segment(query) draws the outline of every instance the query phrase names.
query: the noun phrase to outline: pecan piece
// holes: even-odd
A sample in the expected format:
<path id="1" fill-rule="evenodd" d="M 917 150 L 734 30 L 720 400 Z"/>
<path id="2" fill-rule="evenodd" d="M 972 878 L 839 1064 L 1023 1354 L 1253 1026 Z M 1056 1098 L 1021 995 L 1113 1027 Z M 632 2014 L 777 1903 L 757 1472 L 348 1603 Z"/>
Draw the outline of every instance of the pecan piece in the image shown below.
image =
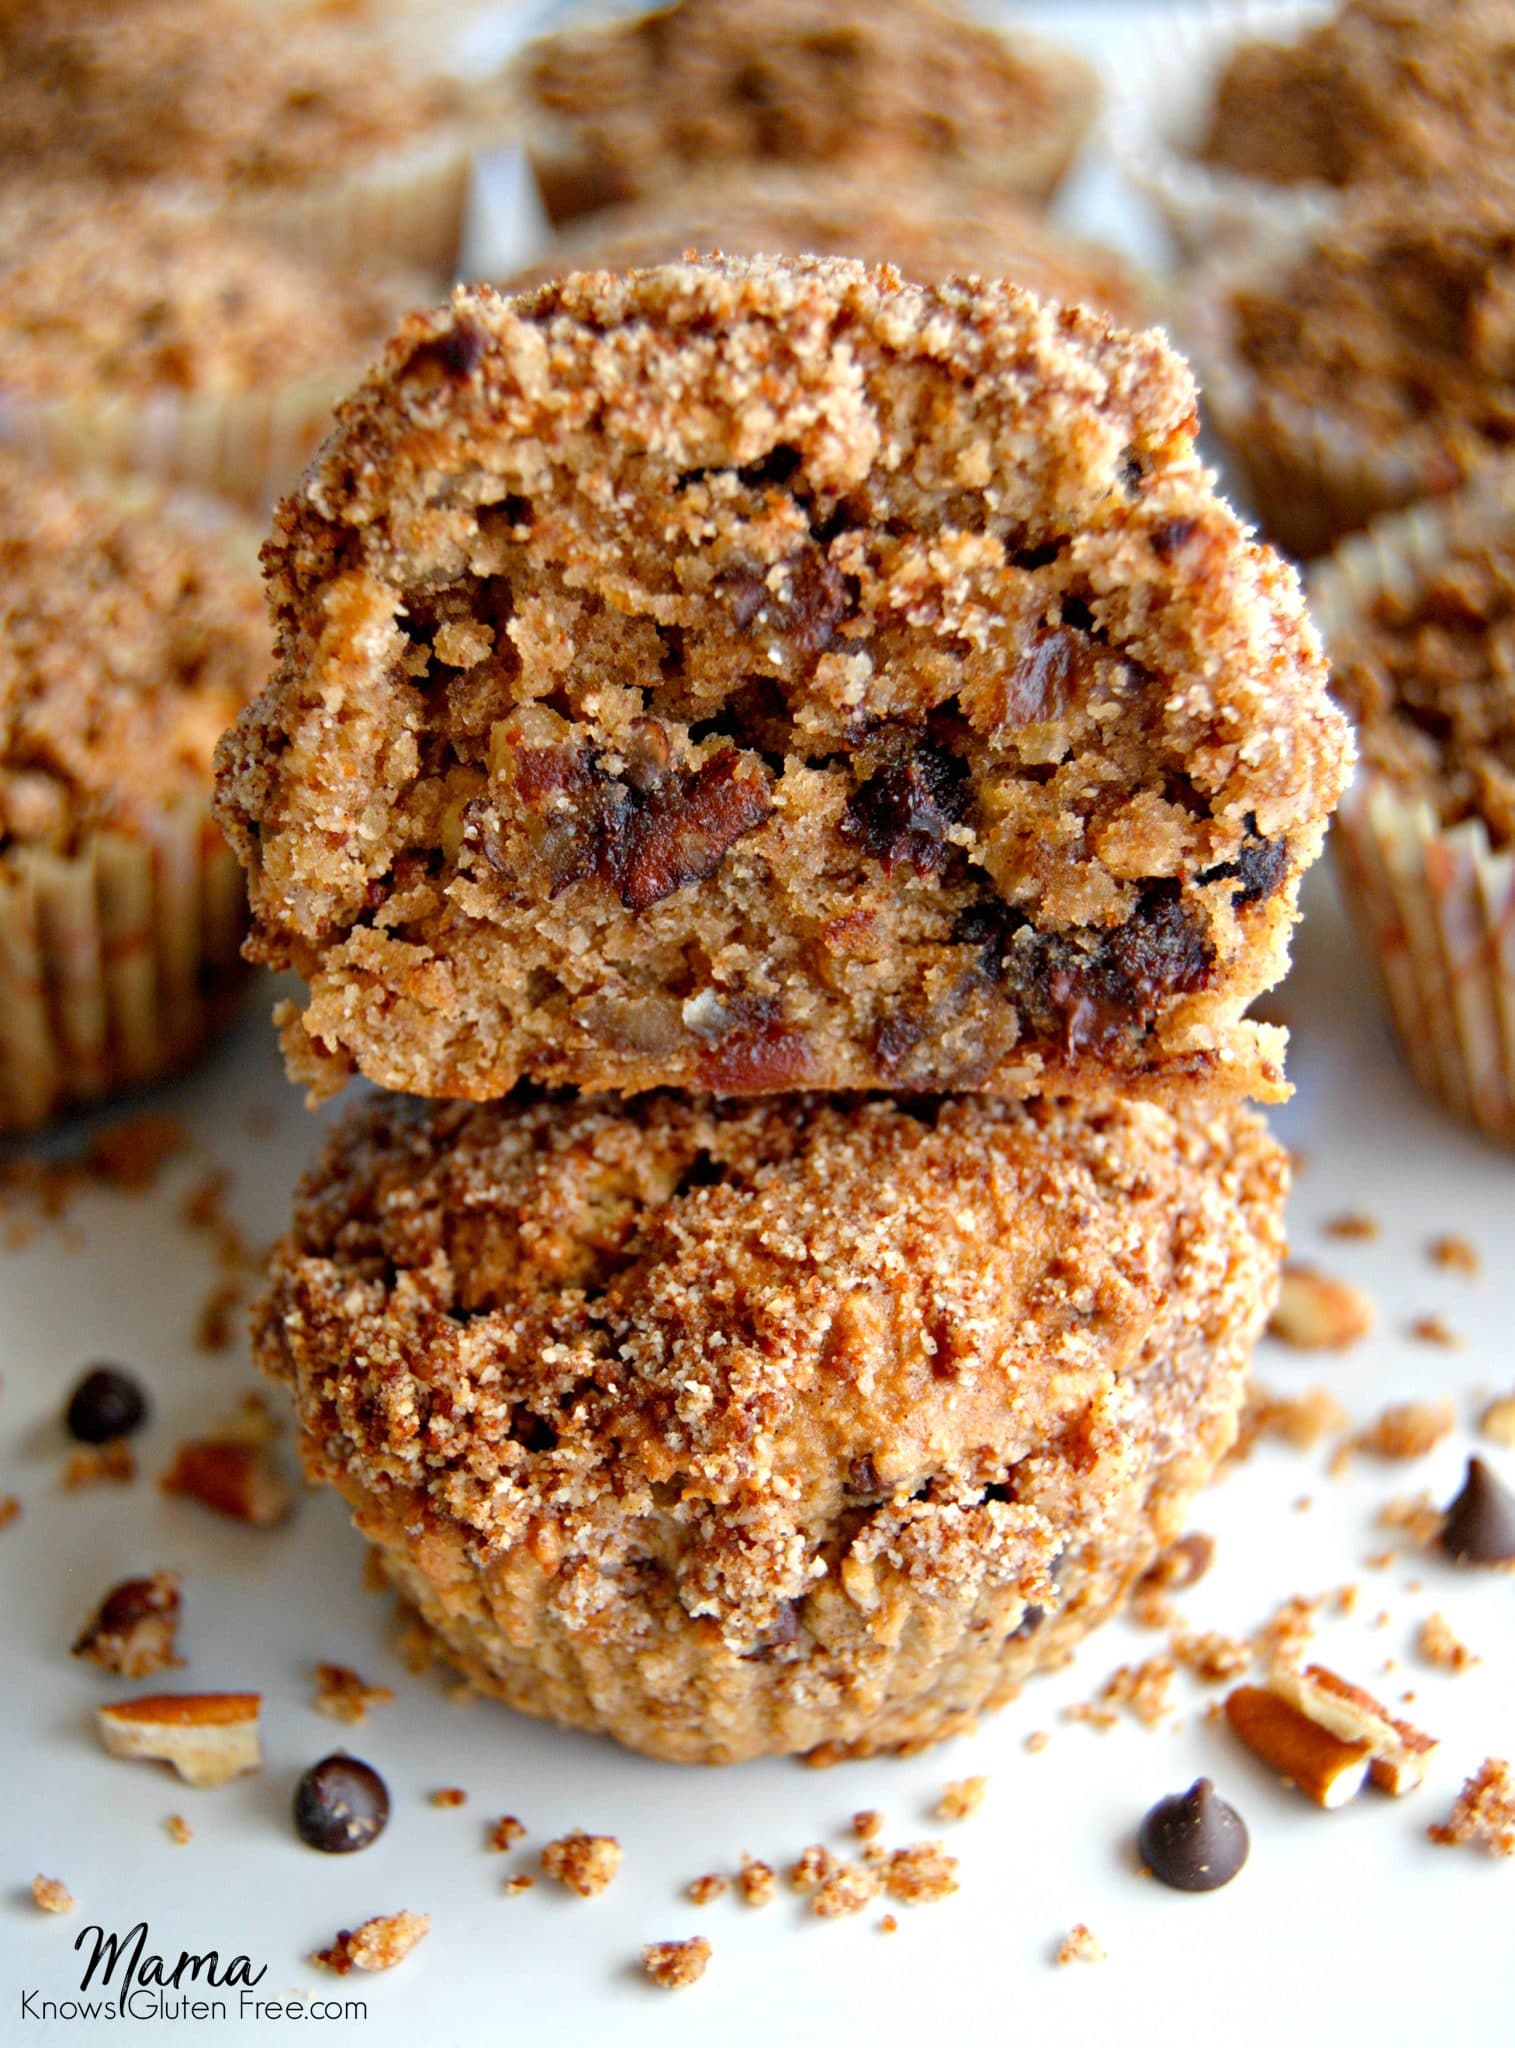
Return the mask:
<path id="1" fill-rule="evenodd" d="M 178 1695 L 153 1695 L 111 1703 L 96 1710 L 103 1745 L 111 1755 L 130 1760 L 143 1759 L 168 1762 L 185 1782 L 198 1788 L 214 1787 L 261 1767 L 260 1723 L 261 1695 L 245 1693 L 206 1693 Z"/>

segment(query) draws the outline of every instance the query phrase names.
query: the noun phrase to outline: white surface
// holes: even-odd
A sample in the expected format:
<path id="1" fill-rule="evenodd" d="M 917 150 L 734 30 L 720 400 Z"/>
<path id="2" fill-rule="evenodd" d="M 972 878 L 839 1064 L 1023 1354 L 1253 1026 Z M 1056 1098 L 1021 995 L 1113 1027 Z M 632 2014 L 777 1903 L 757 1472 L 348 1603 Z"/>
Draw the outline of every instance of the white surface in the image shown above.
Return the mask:
<path id="1" fill-rule="evenodd" d="M 1392 1698 L 1413 1687 L 1415 1716 L 1445 1741 L 1426 1791 L 1400 1803 L 1374 1795 L 1327 1816 L 1276 1784 L 1201 1711 L 1209 1694 L 1181 1679 L 1173 1725 L 1100 1734 L 1059 1720 L 1116 1666 L 1159 1650 L 1162 1640 L 1116 1623 L 976 1735 L 924 1756 L 813 1773 L 782 1762 L 718 1773 L 662 1767 L 484 1705 L 453 1706 L 435 1680 L 408 1677 L 390 1648 L 390 1604 L 362 1590 L 362 1548 L 332 1497 L 312 1494 L 283 1531 L 247 1532 L 153 1487 L 180 1436 L 218 1421 L 254 1379 L 246 1360 L 197 1356 L 189 1334 L 213 1272 L 173 1216 L 198 1167 L 176 1166 L 153 1196 L 90 1195 L 27 1250 L 0 1254 L 0 1494 L 19 1493 L 25 1514 L 0 1536 L 0 2042 L 322 2040 L 370 2044 L 668 2042 L 1066 2043 L 1172 2037 L 1233 2044 L 1450 2038 L 1510 2041 L 1513 1867 L 1423 1838 L 1486 1753 L 1515 1753 L 1515 1584 L 1408 1554 L 1387 1571 L 1362 1565 L 1389 1541 L 1372 1518 L 1391 1494 L 1455 1491 L 1483 1391 L 1510 1388 L 1515 1180 L 1510 1159 L 1452 1125 L 1415 1092 L 1395 1061 L 1361 961 L 1319 877 L 1293 977 L 1277 1006 L 1294 1026 L 1295 1099 L 1276 1124 L 1310 1159 L 1291 1210 L 1296 1251 L 1368 1286 L 1382 1311 L 1379 1332 L 1343 1360 L 1263 1350 L 1260 1376 L 1283 1391 L 1325 1382 L 1362 1421 L 1392 1398 L 1453 1394 L 1458 1433 L 1422 1463 L 1325 1476 L 1325 1459 L 1266 1446 L 1201 1503 L 1193 1520 L 1220 1539 L 1215 1570 L 1180 1602 L 1193 1625 L 1247 1632 L 1285 1596 L 1361 1581 L 1358 1614 L 1323 1624 L 1326 1660 Z M 166 1564 L 185 1573 L 184 1685 L 264 1692 L 266 1770 L 215 1793 L 194 1793 L 163 1770 L 108 1760 L 90 1725 L 96 1701 L 138 1689 L 69 1659 L 70 1639 L 101 1592 L 119 1576 Z M 40 2023 L 21 2018 L 20 1996 L 77 1997 L 76 1934 L 91 1921 L 122 1932 L 143 1917 L 159 1952 L 218 1950 L 268 1966 L 258 1996 L 363 2000 L 361 2021 L 237 2021 L 173 2021 Z M 817 1838 L 845 1849 L 849 1814 L 883 1808 L 891 1844 L 943 1833 L 963 1864 L 956 1898 L 899 1914 L 892 1939 L 874 1932 L 883 1904 L 848 1922 L 818 1923 L 792 1893 L 756 1913 L 730 1897 L 700 1911 L 680 1896 L 687 1880 L 754 1852 L 779 1866 Z M 272 1238 L 318 1135 L 279 1073 L 259 998 L 213 1065 L 167 1097 L 207 1155 L 235 1167 L 234 1207 L 252 1237 Z M 1147 1804 L 1204 1771 L 1239 1805 L 1252 1831 L 1252 1860 L 1230 1888 L 1205 1898 L 1172 1894 L 1137 1875 L 1130 1837 Z M 98 1356 L 123 1359 L 150 1384 L 157 1404 L 136 1487 L 62 1495 L 60 1405 L 79 1368 Z M 388 1833 L 359 1857 L 321 1858 L 293 1838 L 287 1805 L 299 1769 L 344 1743 L 384 1772 L 395 1802 Z M 627 1860 L 614 1888 L 588 1904 L 546 1885 L 510 1899 L 499 1888 L 551 1835 L 577 1825 L 618 1835 Z M 433 1915 L 431 1938 L 392 1976 L 336 1981 L 302 1960 L 341 1926 L 404 1906 Z M 317 1659 L 349 1663 L 399 1696 L 353 1731 L 314 1713 L 309 1669 Z M 704 1983 L 670 2000 L 636 1974 L 641 1943 L 699 1931 L 716 1949 Z M 1120 6 L 1026 10 L 1124 63 L 1152 11 Z M 1457 1679 L 1425 1669 L 1413 1653 L 1416 1624 L 1439 1608 L 1485 1660 Z M 943 1782 L 973 1771 L 992 1779 L 982 1814 L 945 1830 L 928 1817 Z M 1095 166 L 1079 185 L 1079 215 L 1140 242 L 1110 175 Z M 1426 1239 L 1464 1231 L 1485 1254 L 1478 1282 L 1432 1269 Z M 1103 1967 L 1052 1967 L 1057 1941 L 1082 1919 L 1110 1953 Z M 1384 1226 L 1377 1243 L 1327 1243 L 1318 1225 L 1342 1209 L 1370 1209 Z M 80 1907 L 61 1920 L 38 1915 L 26 1891 L 35 1870 L 65 1879 Z M 524 1818 L 531 1838 L 508 1858 L 485 1853 L 485 1823 L 506 1810 Z M 1457 1352 L 1410 1341 L 1407 1321 L 1434 1309 L 1466 1338 Z M 431 1809 L 425 1794 L 454 1783 L 471 1795 L 461 1812 Z M 191 1820 L 193 1843 L 174 1847 L 161 1824 L 174 1811 Z M 272 1135 L 250 1134 L 252 1104 L 276 1112 Z M 1031 1729 L 1052 1731 L 1045 1754 L 1025 1752 Z"/>

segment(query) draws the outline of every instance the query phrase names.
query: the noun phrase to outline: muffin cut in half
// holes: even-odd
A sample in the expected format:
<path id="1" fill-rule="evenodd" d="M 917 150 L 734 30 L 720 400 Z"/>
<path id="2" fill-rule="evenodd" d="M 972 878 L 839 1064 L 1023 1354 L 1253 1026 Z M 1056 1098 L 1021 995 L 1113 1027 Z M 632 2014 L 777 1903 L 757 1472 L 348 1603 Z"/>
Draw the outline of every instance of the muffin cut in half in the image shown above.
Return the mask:
<path id="1" fill-rule="evenodd" d="M 323 1090 L 352 1072 L 430 1097 L 497 1098 L 520 1079 L 628 1092 L 664 1084 L 739 1093 L 810 1086 L 994 1090 L 1220 1087 L 1278 1095 L 1282 1034 L 1240 1020 L 1247 1001 L 1283 973 L 1300 872 L 1315 858 L 1350 752 L 1293 571 L 1248 538 L 1196 459 L 1192 380 L 1163 343 L 999 285 L 912 286 L 849 261 L 711 260 L 622 275 L 585 274 L 512 301 L 479 289 L 406 323 L 277 520 L 266 554 L 279 650 L 270 686 L 222 746 L 218 816 L 250 872 L 255 956 L 302 972 L 311 994 L 285 1035 L 293 1072 Z"/>
<path id="2" fill-rule="evenodd" d="M 720 165 L 749 171 L 780 164 L 867 172 L 877 184 L 911 190 L 932 177 L 969 180 L 1040 202 L 1050 198 L 1072 163 L 1100 106 L 1098 75 L 1080 58 L 1021 30 L 1013 34 L 957 7 L 914 0 L 835 0 L 822 10 L 807 0 L 678 0 L 631 18 L 591 18 L 527 46 L 506 75 L 506 88 L 551 217 L 557 222 L 644 196 L 674 197 L 691 175 Z"/>
<path id="3" fill-rule="evenodd" d="M 527 1097 L 483 1107 L 375 1099 L 349 1112 L 301 1189 L 253 1323 L 259 1362 L 293 1391 L 307 1472 L 338 1487 L 391 1579 L 474 1683 L 513 1705 L 674 1761 L 723 1763 L 776 1752 L 863 1753 L 958 1732 L 1111 1611 L 1182 1518 L 1233 1437 L 1248 1355 L 1271 1301 L 1282 1244 L 1284 1157 L 1248 1111 L 962 1097 L 928 1104 L 797 1095 L 735 1103 L 651 1093 L 633 1102 Z"/>

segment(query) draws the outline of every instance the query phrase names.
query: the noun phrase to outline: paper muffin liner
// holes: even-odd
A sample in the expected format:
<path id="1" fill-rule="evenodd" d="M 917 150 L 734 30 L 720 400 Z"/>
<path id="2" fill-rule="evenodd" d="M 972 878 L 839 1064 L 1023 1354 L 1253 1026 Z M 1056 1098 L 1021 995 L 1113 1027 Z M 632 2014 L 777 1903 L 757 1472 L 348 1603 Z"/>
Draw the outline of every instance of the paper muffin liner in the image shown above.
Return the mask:
<path id="1" fill-rule="evenodd" d="M 1149 35 L 1142 58 L 1124 72 L 1106 124 L 1111 147 L 1125 174 L 1158 212 L 1186 263 L 1240 255 L 1278 232 L 1306 231 L 1328 223 L 1340 209 L 1340 193 L 1313 180 L 1282 186 L 1210 166 L 1192 154 L 1203 140 L 1217 77 L 1231 51 L 1244 42 L 1292 39 L 1336 10 L 1334 0 L 1201 0 L 1163 11 L 1160 32 Z"/>
<path id="2" fill-rule="evenodd" d="M 442 138 L 347 172 L 311 188 L 236 195 L 225 210 L 238 224 L 281 239 L 299 251 L 339 269 L 372 266 L 378 254 L 386 264 L 417 269 L 444 283 L 454 276 L 461 244 L 474 159 L 488 139 L 461 126 Z"/>
<path id="3" fill-rule="evenodd" d="M 335 405 L 361 373 L 361 363 L 268 389 L 217 395 L 156 392 L 139 399 L 122 396 L 88 399 L 39 400 L 12 392 L 0 397 L 0 438 L 54 467 L 152 479 L 216 496 L 251 511 L 263 512 L 293 483 L 326 434 Z"/>
<path id="4" fill-rule="evenodd" d="M 1172 301 L 1176 337 L 1192 360 L 1200 386 L 1203 423 L 1223 446 L 1229 468 L 1268 538 L 1301 560 L 1320 556 L 1379 517 L 1421 498 L 1444 496 L 1462 480 L 1466 463 L 1454 448 L 1427 435 L 1390 441 L 1375 439 L 1333 413 L 1269 393 L 1235 349 L 1230 294 L 1242 287 L 1266 289 L 1270 277 L 1280 280 L 1308 246 L 1312 231 L 1298 225 L 1289 231 L 1274 229 L 1244 257 L 1205 266 Z"/>
<path id="5" fill-rule="evenodd" d="M 244 893 L 240 868 L 211 820 L 208 794 L 163 813 L 141 834 L 102 830 L 88 834 L 72 854 L 15 846 L 0 854 L 0 1136 L 34 1130 L 58 1115 L 161 1080 L 196 1056 L 224 1015 L 240 983 Z"/>
<path id="6" fill-rule="evenodd" d="M 1495 851 L 1480 819 L 1444 829 L 1431 804 L 1370 770 L 1363 770 L 1338 814 L 1331 844 L 1350 910 L 1374 957 L 1398 1041 L 1417 1081 L 1454 1113 L 1505 1144 L 1515 1144 L 1515 851 Z M 1347 544 L 1311 578 L 1312 609 L 1329 647 L 1345 644 L 1380 592 L 1411 593 L 1461 540 L 1515 520 L 1515 473 L 1505 468 L 1446 506 L 1420 505 Z"/>

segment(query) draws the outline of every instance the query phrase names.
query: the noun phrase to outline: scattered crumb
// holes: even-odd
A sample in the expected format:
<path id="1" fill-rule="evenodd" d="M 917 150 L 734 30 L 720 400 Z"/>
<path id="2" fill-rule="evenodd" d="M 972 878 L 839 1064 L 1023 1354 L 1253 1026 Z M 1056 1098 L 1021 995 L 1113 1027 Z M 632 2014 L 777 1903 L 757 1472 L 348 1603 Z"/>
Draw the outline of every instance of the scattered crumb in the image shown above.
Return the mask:
<path id="1" fill-rule="evenodd" d="M 541 1863 L 544 1873 L 583 1898 L 594 1897 L 605 1890 L 615 1878 L 621 1866 L 623 1852 L 617 1838 L 574 1831 L 547 1844 L 542 1851 Z"/>
<path id="2" fill-rule="evenodd" d="M 1277 1395 L 1255 1381 L 1248 1389 L 1235 1444 L 1228 1455 L 1233 1462 L 1246 1459 L 1257 1441 L 1265 1437 L 1283 1441 L 1299 1451 L 1311 1450 L 1328 1436 L 1345 1428 L 1350 1418 L 1344 1407 L 1327 1389 L 1316 1386 L 1299 1395 Z"/>
<path id="3" fill-rule="evenodd" d="M 1360 1589 L 1355 1583 L 1348 1583 L 1338 1588 L 1334 1594 L 1332 1603 L 1336 1612 L 1344 1616 L 1349 1616 L 1355 1613 L 1360 1597 Z"/>
<path id="4" fill-rule="evenodd" d="M 466 1804 L 468 1795 L 465 1789 L 458 1787 L 445 1787 L 437 1790 L 428 1795 L 428 1803 L 436 1808 L 447 1809 L 459 1808 Z"/>
<path id="5" fill-rule="evenodd" d="M 898 1929 L 898 1921 L 892 1913 L 885 1913 L 877 1923 L 877 1931 L 884 1934 L 894 1934 Z"/>
<path id="6" fill-rule="evenodd" d="M 959 1821 L 969 1818 L 981 1808 L 986 1794 L 988 1781 L 986 1776 L 975 1776 L 947 1783 L 933 1811 L 933 1818 L 944 1821 Z"/>
<path id="7" fill-rule="evenodd" d="M 73 1910 L 76 1901 L 64 1882 L 38 1873 L 32 1881 L 31 1892 L 34 1902 L 40 1910 L 52 1914 L 62 1914 Z"/>
<path id="8" fill-rule="evenodd" d="M 1025 1749 L 1032 1754 L 1040 1754 L 1050 1746 L 1051 1737 L 1047 1730 L 1035 1730 L 1028 1733 L 1024 1742 Z"/>
<path id="9" fill-rule="evenodd" d="M 245 1302 L 245 1289 L 240 1281 L 223 1278 L 214 1282 L 204 1298 L 197 1315 L 194 1337 L 197 1348 L 212 1354 L 222 1353 L 232 1348 L 238 1333 L 237 1314 Z"/>
<path id="10" fill-rule="evenodd" d="M 771 1903 L 776 1893 L 777 1880 L 773 1869 L 768 1863 L 744 1855 L 737 1882 L 743 1900 L 748 1906 L 760 1907 Z"/>
<path id="11" fill-rule="evenodd" d="M 1416 1495 L 1392 1498 L 1380 1507 L 1376 1519 L 1379 1526 L 1404 1533 L 1416 1544 L 1427 1548 L 1436 1541 L 1443 1525 L 1444 1512 L 1425 1491 Z"/>
<path id="12" fill-rule="evenodd" d="M 1371 1299 L 1359 1288 L 1305 1265 L 1289 1265 L 1284 1268 L 1278 1301 L 1268 1325 L 1269 1334 L 1292 1347 L 1304 1349 L 1346 1349 L 1360 1340 L 1372 1329 L 1376 1315 Z"/>
<path id="13" fill-rule="evenodd" d="M 651 1982 L 663 1989 L 682 1988 L 696 1983 L 705 1974 L 712 1952 L 708 1939 L 698 1936 L 689 1939 L 651 1943 L 642 1949 L 642 1967 Z"/>
<path id="14" fill-rule="evenodd" d="M 1450 1397 L 1432 1401 L 1409 1401 L 1387 1405 L 1368 1425 L 1344 1440 L 1333 1454 L 1332 1469 L 1345 1464 L 1356 1451 L 1389 1461 L 1409 1461 L 1426 1455 L 1450 1435 L 1456 1424 L 1456 1408 Z"/>
<path id="15" fill-rule="evenodd" d="M 428 1934 L 431 1916 L 403 1911 L 394 1914 L 377 1916 L 364 1922 L 356 1930 L 341 1930 L 330 1949 L 313 1952 L 310 1961 L 345 1976 L 355 1969 L 367 1972 L 385 1971 L 396 1966 Z"/>
<path id="16" fill-rule="evenodd" d="M 0 1497 L 0 1529 L 7 1528 L 19 1520 L 22 1511 L 20 1499 L 13 1495 Z"/>
<path id="17" fill-rule="evenodd" d="M 1177 1666 L 1171 1657 L 1159 1654 L 1136 1665 L 1121 1665 L 1111 1674 L 1093 1701 L 1073 1704 L 1064 1709 L 1064 1719 L 1106 1730 L 1116 1725 L 1123 1708 L 1148 1729 L 1158 1726 L 1172 1709 L 1171 1689 Z"/>
<path id="18" fill-rule="evenodd" d="M 1056 1952 L 1056 1963 L 1066 1965 L 1077 1962 L 1098 1963 L 1106 1960 L 1106 1950 L 1085 1923 L 1076 1923 L 1064 1939 Z"/>
<path id="19" fill-rule="evenodd" d="M 854 1813 L 851 1822 L 852 1832 L 861 1840 L 870 1841 L 878 1836 L 884 1826 L 884 1816 L 880 1810 L 868 1809 Z"/>
<path id="20" fill-rule="evenodd" d="M 317 1711 L 330 1718 L 354 1725 L 361 1725 L 372 1708 L 392 1701 L 395 1696 L 392 1688 L 368 1683 L 352 1668 L 332 1663 L 320 1662 L 314 1668 L 316 1688 L 313 1704 Z"/>
<path id="21" fill-rule="evenodd" d="M 1455 1271 L 1469 1277 L 1477 1277 L 1480 1271 L 1481 1262 L 1478 1250 L 1469 1240 L 1457 1235 L 1443 1235 L 1432 1239 L 1427 1248 L 1428 1255 L 1432 1263 L 1443 1270 Z"/>
<path id="22" fill-rule="evenodd" d="M 1374 1241 L 1381 1235 L 1381 1226 L 1377 1218 L 1366 1212 L 1347 1211 L 1324 1220 L 1321 1226 L 1322 1233 L 1328 1238 L 1344 1241 Z"/>
<path id="23" fill-rule="evenodd" d="M 532 1874 L 518 1874 L 505 1879 L 502 1888 L 506 1895 L 516 1896 L 535 1887 L 536 1879 Z"/>
<path id="24" fill-rule="evenodd" d="M 1166 1594 L 1150 1587 L 1144 1588 L 1139 1586 L 1133 1595 L 1128 1610 L 1128 1617 L 1138 1626 L 1156 1631 L 1174 1626 L 1179 1618 L 1179 1610 Z"/>
<path id="25" fill-rule="evenodd" d="M 85 1173 L 96 1182 L 127 1192 L 145 1191 L 155 1185 L 168 1161 L 189 1148 L 185 1126 L 173 1116 L 149 1113 L 124 1120 L 95 1135 L 86 1149 L 82 1162 Z"/>
<path id="26" fill-rule="evenodd" d="M 1188 1634 L 1178 1633 L 1171 1638 L 1170 1648 L 1173 1659 L 1202 1682 L 1212 1684 L 1223 1683 L 1241 1674 L 1253 1661 L 1252 1643 L 1214 1631 Z"/>
<path id="27" fill-rule="evenodd" d="M 126 1438 L 116 1438 L 99 1445 L 83 1445 L 71 1451 L 62 1471 L 60 1483 L 64 1490 L 76 1491 L 102 1484 L 127 1484 L 135 1479 L 137 1472 L 135 1452 Z"/>
<path id="28" fill-rule="evenodd" d="M 1315 1633 L 1315 1618 L 1322 1600 L 1296 1594 L 1284 1601 L 1254 1633 L 1252 1640 L 1254 1655 L 1265 1668 L 1278 1664 L 1296 1664 Z"/>
<path id="29" fill-rule="evenodd" d="M 944 1851 L 939 1843 L 927 1841 L 893 1851 L 888 1862 L 885 1883 L 890 1897 L 899 1902 L 910 1904 L 939 1901 L 957 1891 L 957 1859 Z"/>
<path id="30" fill-rule="evenodd" d="M 1431 1313 L 1415 1318 L 1408 1326 L 1408 1334 L 1414 1339 L 1448 1349 L 1460 1349 L 1463 1339 L 1437 1314 Z"/>
<path id="31" fill-rule="evenodd" d="M 1292 1504 L 1293 1510 L 1298 1513 L 1303 1513 L 1311 1511 L 1314 1505 L 1313 1496 L 1307 1494 L 1296 1497 Z"/>
<path id="32" fill-rule="evenodd" d="M 180 1846 L 186 1845 L 192 1840 L 193 1831 L 182 1815 L 175 1814 L 169 1816 L 165 1823 L 165 1829 L 173 1843 Z"/>
<path id="33" fill-rule="evenodd" d="M 861 1911 L 877 1897 L 885 1882 L 883 1875 L 875 1863 L 839 1860 L 811 1893 L 810 1909 L 817 1917 L 828 1918 L 847 1916 Z"/>
<path id="34" fill-rule="evenodd" d="M 493 1851 L 506 1852 L 526 1836 L 527 1830 L 515 1815 L 504 1815 L 494 1822 L 488 1834 L 487 1845 Z"/>
<path id="35" fill-rule="evenodd" d="M 688 1898 L 696 1905 L 703 1906 L 711 1903 L 725 1894 L 730 1886 L 730 1880 L 725 1876 L 714 1872 L 693 1879 L 686 1889 Z"/>
<path id="36" fill-rule="evenodd" d="M 804 1893 L 814 1891 L 831 1873 L 838 1861 L 824 1844 L 815 1843 L 805 1848 L 786 1873 L 791 1889 Z"/>
<path id="37" fill-rule="evenodd" d="M 1417 1639 L 1417 1648 L 1422 1658 L 1436 1668 L 1453 1673 L 1461 1673 L 1481 1660 L 1456 1634 L 1443 1614 L 1435 1612 L 1422 1623 Z"/>
<path id="38" fill-rule="evenodd" d="M 1446 1822 L 1430 1826 L 1426 1831 L 1431 1840 L 1448 1847 L 1480 1842 L 1492 1852 L 1504 1857 L 1515 1856 L 1515 1770 L 1503 1759 L 1489 1757 L 1465 1783 Z"/>
<path id="39" fill-rule="evenodd" d="M 1515 1449 L 1515 1393 L 1494 1399 L 1487 1405 L 1480 1420 L 1479 1429 L 1483 1437 L 1505 1448 Z M 0 1504 L 0 1518 L 3 1518 L 4 1504 Z"/>

